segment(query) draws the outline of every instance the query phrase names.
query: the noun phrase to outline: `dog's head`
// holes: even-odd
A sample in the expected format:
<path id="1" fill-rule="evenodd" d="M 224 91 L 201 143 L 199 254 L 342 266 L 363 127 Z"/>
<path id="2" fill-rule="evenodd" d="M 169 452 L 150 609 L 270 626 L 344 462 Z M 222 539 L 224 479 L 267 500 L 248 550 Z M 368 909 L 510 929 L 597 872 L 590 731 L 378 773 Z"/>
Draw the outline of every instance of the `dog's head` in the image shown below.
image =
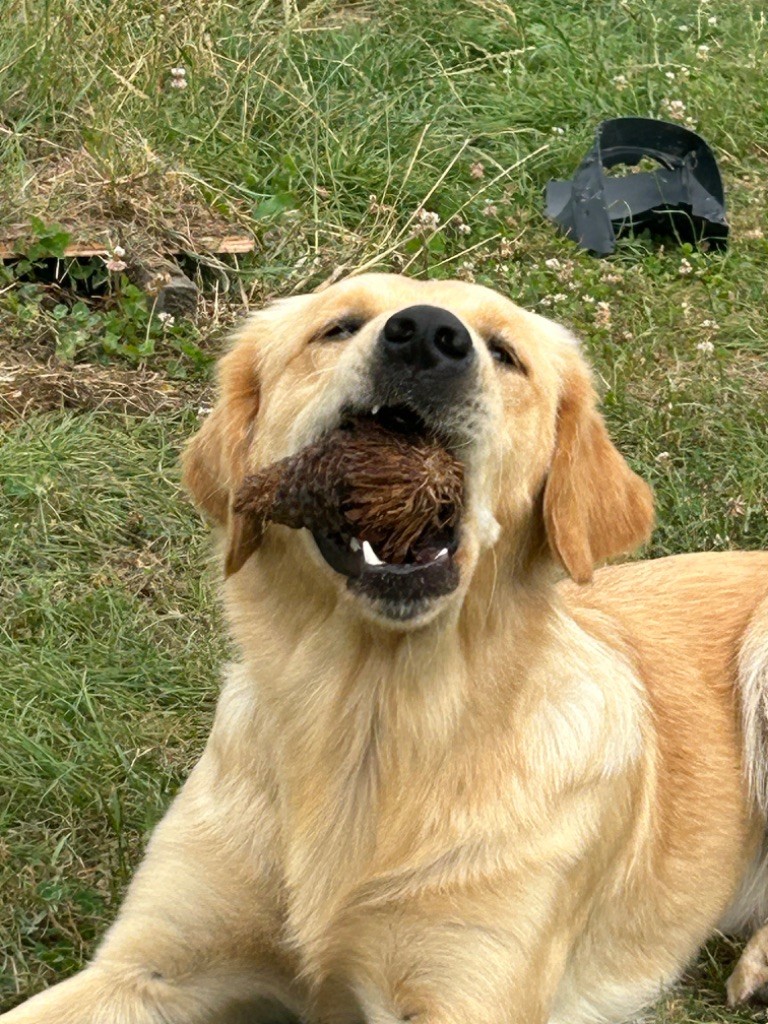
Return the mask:
<path id="1" fill-rule="evenodd" d="M 647 538 L 653 521 L 650 488 L 631 471 L 608 437 L 587 368 L 573 338 L 565 330 L 482 287 L 459 282 L 422 282 L 391 275 L 365 275 L 336 284 L 322 292 L 282 300 L 252 317 L 220 364 L 220 393 L 216 407 L 187 449 L 184 468 L 187 487 L 209 516 L 227 530 L 227 566 L 247 586 L 247 573 L 274 572 L 290 577 L 294 594 L 323 592 L 325 601 L 343 601 L 347 611 L 391 626 L 422 625 L 448 607 L 461 605 L 485 555 L 495 573 L 532 574 L 556 559 L 576 582 L 588 581 L 596 563 L 632 550 Z M 303 449 L 351 416 L 371 416 L 390 430 L 427 431 L 463 462 L 467 497 L 461 523 L 451 534 L 428 539 L 413 561 L 395 566 L 380 562 L 370 544 L 348 532 L 329 536 L 271 526 L 258 552 L 247 519 L 232 514 L 232 500 L 247 473 Z"/>

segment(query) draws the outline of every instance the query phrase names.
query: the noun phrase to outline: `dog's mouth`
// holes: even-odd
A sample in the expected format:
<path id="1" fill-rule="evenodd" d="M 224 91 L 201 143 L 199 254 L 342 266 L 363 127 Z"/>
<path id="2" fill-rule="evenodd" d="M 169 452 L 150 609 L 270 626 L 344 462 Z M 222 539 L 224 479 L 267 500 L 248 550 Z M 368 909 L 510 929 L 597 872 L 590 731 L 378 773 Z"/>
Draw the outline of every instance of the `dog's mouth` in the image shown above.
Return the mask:
<path id="1" fill-rule="evenodd" d="M 465 505 L 465 466 L 453 448 L 461 446 L 406 405 L 387 405 L 365 410 L 344 409 L 335 426 L 288 457 L 266 466 L 243 481 L 232 505 L 235 527 L 226 565 L 227 576 L 236 572 L 259 546 L 268 522 L 309 531 L 322 558 L 333 571 L 346 578 L 349 591 L 374 603 L 377 613 L 392 619 L 413 619 L 430 609 L 436 599 L 452 592 L 458 587 L 462 516 Z"/>
<path id="2" fill-rule="evenodd" d="M 460 542 L 460 509 L 446 501 L 427 527 L 413 536 L 386 536 L 380 529 L 367 536 L 365 526 L 359 528 L 346 518 L 332 531 L 311 530 L 320 554 L 332 570 L 348 578 L 348 588 L 355 594 L 369 599 L 389 618 L 404 620 L 416 617 L 436 599 L 452 592 L 458 586 L 460 573 L 455 558 Z M 450 451 L 450 442 L 438 436 L 415 411 L 404 405 L 376 408 L 365 414 L 346 412 L 341 417 L 341 430 L 368 423 L 396 437 L 401 446 L 423 444 L 429 437 Z"/>

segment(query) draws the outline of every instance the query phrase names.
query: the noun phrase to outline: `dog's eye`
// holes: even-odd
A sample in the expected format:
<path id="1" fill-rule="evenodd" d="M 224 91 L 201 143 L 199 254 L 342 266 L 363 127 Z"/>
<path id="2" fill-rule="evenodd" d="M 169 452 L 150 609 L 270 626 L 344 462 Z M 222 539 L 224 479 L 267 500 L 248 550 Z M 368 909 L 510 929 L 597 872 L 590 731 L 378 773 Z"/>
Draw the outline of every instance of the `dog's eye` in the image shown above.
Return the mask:
<path id="1" fill-rule="evenodd" d="M 358 332 L 362 327 L 364 322 L 356 318 L 346 318 L 332 324 L 322 332 L 318 339 L 322 341 L 336 341 L 348 339 Z"/>
<path id="2" fill-rule="evenodd" d="M 509 368 L 521 373 L 527 376 L 527 369 L 521 361 L 512 347 L 507 343 L 495 337 L 491 337 L 487 339 L 488 349 L 493 359 Z"/>

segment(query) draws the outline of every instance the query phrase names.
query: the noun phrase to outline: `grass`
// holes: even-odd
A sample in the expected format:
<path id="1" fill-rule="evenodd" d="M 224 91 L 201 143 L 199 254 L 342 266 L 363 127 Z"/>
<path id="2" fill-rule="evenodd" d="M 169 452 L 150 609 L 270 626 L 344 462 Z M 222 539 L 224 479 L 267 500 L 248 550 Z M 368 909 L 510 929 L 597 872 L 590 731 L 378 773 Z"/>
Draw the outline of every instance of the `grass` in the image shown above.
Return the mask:
<path id="1" fill-rule="evenodd" d="M 179 440 L 193 428 L 194 416 L 180 414 L 174 417 L 123 420 L 87 415 L 44 417 L 19 424 L 0 449 L 2 564 L 0 591 L 4 612 L 0 633 L 0 709 L 3 741 L 0 750 L 0 885 L 3 913 L 0 917 L 1 989 L 4 996 L 75 968 L 102 926 L 138 857 L 141 842 L 194 760 L 202 744 L 217 690 L 217 670 L 223 651 L 216 607 L 205 567 L 205 544 L 196 514 L 178 496 L 175 462 Z M 194 608 L 197 625 L 179 623 Z"/>
<path id="2" fill-rule="evenodd" d="M 6 1004 L 79 966 L 111 918 L 148 833 L 201 749 L 216 695 L 218 667 L 225 656 L 203 529 L 178 490 L 177 453 L 207 395 L 209 359 L 229 323 L 271 295 L 310 288 L 333 274 L 369 266 L 478 280 L 566 323 L 580 334 L 601 378 L 611 429 L 637 469 L 655 486 L 660 516 L 650 555 L 697 549 L 768 547 L 768 314 L 764 298 L 768 239 L 768 111 L 764 98 L 768 28 L 758 2 L 725 0 L 520 0 L 423 0 L 285 3 L 143 0 L 5 0 L 0 47 L 0 221 L 25 238 L 33 216 L 76 237 L 100 231 L 114 244 L 140 249 L 181 238 L 207 297 L 199 325 L 158 326 L 113 272 L 94 294 L 84 294 L 79 265 L 53 257 L 0 276 L 0 594 L 0 1000 Z M 675 99 L 718 152 L 727 188 L 733 240 L 727 253 L 713 254 L 626 238 L 613 258 L 598 262 L 557 236 L 542 216 L 542 190 L 549 176 L 570 176 L 600 118 L 620 114 L 663 115 Z M 683 987 L 647 1018 L 659 1024 L 763 1019 L 762 1012 L 724 1010 L 722 985 L 738 948 L 723 940 L 709 947 Z M 244 225 L 256 236 L 256 254 L 224 265 L 197 251 L 190 235 L 210 222 Z M 172 88 L 170 68 L 184 66 L 187 89 Z M 436 228 L 420 224 L 420 208 L 440 216 Z M 117 333 L 134 339 L 129 347 L 103 342 Z"/>

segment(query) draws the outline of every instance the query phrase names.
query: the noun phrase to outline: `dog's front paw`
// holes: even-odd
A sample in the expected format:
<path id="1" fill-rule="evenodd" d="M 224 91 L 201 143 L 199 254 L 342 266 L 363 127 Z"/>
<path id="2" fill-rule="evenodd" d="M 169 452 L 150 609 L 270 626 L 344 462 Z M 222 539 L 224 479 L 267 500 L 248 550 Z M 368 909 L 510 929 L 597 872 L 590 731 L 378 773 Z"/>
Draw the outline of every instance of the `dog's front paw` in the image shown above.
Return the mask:
<path id="1" fill-rule="evenodd" d="M 727 982 L 727 991 L 728 1005 L 733 1007 L 751 1000 L 768 1003 L 768 926 L 759 930 L 748 942 L 733 972 Z"/>
<path id="2" fill-rule="evenodd" d="M 0 1024 L 77 1024 L 101 1024 L 93 1013 L 93 995 L 86 972 L 62 982 L 37 994 L 0 1017 Z"/>
<path id="3" fill-rule="evenodd" d="M 120 984 L 94 968 L 88 969 L 36 995 L 0 1017 L 0 1024 L 160 1024 L 164 1019 L 121 988 Z"/>

